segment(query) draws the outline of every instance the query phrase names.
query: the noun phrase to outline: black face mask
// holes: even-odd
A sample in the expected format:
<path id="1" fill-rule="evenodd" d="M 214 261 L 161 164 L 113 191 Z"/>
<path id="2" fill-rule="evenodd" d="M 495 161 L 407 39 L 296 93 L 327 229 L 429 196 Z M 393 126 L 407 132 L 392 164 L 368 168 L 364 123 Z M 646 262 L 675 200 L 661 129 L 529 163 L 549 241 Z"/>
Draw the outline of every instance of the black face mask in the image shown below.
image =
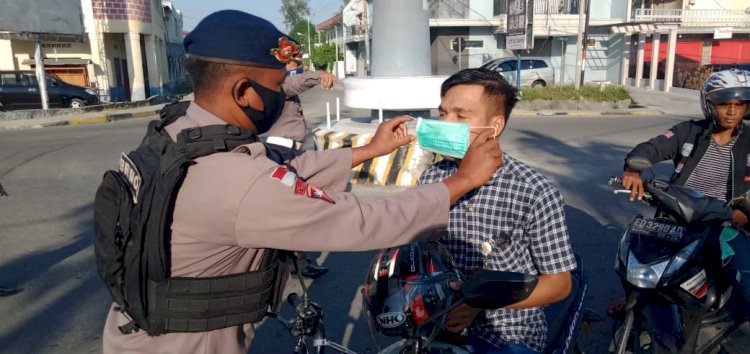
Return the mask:
<path id="1" fill-rule="evenodd" d="M 271 90 L 248 78 L 248 81 L 252 87 L 262 100 L 264 107 L 263 111 L 258 110 L 251 107 L 240 107 L 257 128 L 257 134 L 262 134 L 268 131 L 282 113 L 283 108 L 286 97 L 283 90 L 277 91 Z"/>

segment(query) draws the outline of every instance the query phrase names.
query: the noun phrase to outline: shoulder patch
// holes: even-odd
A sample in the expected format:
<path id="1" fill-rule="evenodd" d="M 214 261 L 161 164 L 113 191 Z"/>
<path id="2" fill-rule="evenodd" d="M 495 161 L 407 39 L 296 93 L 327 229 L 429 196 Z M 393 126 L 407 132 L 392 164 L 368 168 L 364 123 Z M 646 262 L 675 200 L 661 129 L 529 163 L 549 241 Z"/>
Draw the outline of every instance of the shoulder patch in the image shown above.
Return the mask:
<path id="1" fill-rule="evenodd" d="M 669 139 L 670 138 L 674 136 L 676 134 L 670 129 L 663 133 L 663 136 Z"/>
<path id="2" fill-rule="evenodd" d="M 307 184 L 306 191 L 306 193 L 307 197 L 315 199 L 320 199 L 332 204 L 335 204 L 335 201 L 322 189 L 318 187 L 311 184 Z"/>
<path id="3" fill-rule="evenodd" d="M 286 166 L 278 166 L 272 173 L 270 177 L 277 180 L 288 187 L 292 187 L 295 183 L 297 179 L 297 175 L 293 172 L 289 170 Z"/>
<path id="4" fill-rule="evenodd" d="M 120 173 L 124 176 L 128 183 L 128 186 L 130 189 L 134 204 L 137 204 L 139 192 L 140 188 L 142 184 L 142 177 L 137 167 L 129 157 L 125 153 L 121 153 L 121 157 L 119 163 L 118 169 Z"/>

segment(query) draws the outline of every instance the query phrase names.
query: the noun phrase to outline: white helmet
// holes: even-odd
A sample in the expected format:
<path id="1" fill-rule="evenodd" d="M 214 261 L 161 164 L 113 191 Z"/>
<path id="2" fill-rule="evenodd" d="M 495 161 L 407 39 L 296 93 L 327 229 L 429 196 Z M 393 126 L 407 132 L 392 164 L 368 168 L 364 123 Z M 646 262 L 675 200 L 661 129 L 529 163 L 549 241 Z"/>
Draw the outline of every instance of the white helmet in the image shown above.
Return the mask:
<path id="1" fill-rule="evenodd" d="M 713 73 L 710 75 L 701 88 L 700 92 L 701 98 L 701 104 L 705 117 L 714 121 L 717 118 L 714 106 L 735 99 L 742 101 L 750 102 L 750 71 L 733 68 Z M 748 109 L 743 119 L 750 119 L 750 109 Z"/>

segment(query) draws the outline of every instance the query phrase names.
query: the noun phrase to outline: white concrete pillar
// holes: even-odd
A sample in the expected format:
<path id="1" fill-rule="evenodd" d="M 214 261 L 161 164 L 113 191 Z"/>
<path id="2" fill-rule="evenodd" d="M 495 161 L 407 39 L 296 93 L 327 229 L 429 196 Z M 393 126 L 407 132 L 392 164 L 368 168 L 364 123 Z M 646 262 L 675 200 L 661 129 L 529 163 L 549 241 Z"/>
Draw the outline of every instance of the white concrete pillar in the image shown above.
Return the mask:
<path id="1" fill-rule="evenodd" d="M 128 71 L 131 91 L 131 101 L 145 100 L 145 88 L 142 58 L 140 42 L 140 33 L 133 33 L 129 32 L 124 34 L 128 67 Z"/>
<path id="2" fill-rule="evenodd" d="M 623 57 L 621 63 L 622 63 L 621 70 L 620 84 L 626 86 L 629 72 L 630 59 L 632 48 L 632 33 L 625 33 L 624 38 Z"/>
<path id="3" fill-rule="evenodd" d="M 638 33 L 638 43 L 636 64 L 635 81 L 635 87 L 641 87 L 641 83 L 643 75 L 644 63 L 644 52 L 646 33 Z"/>
<path id="4" fill-rule="evenodd" d="M 155 95 L 160 94 L 162 89 L 161 87 L 162 79 L 160 73 L 157 55 L 157 45 L 158 39 L 153 35 L 145 35 L 145 50 L 146 62 L 148 73 L 149 91 L 150 95 Z"/>
<path id="5" fill-rule="evenodd" d="M 115 69 L 107 66 L 104 38 L 105 37 L 94 31 L 88 33 L 88 37 L 90 46 L 92 64 L 93 68 L 93 74 L 90 78 L 90 80 L 95 82 L 102 99 L 108 99 L 110 86 L 109 76 L 106 73 Z"/>
<path id="6" fill-rule="evenodd" d="M 661 33 L 655 31 L 652 35 L 652 40 L 651 63 L 649 81 L 649 90 L 655 90 L 656 86 L 658 70 L 659 55 L 660 47 L 660 41 Z"/>
<path id="7" fill-rule="evenodd" d="M 12 50 L 11 40 L 7 39 L 0 39 L 0 70 L 16 70 L 14 63 L 13 51 Z"/>
<path id="8" fill-rule="evenodd" d="M 665 73 L 665 80 L 664 91 L 669 92 L 672 86 L 674 66 L 675 62 L 675 57 L 677 37 L 677 28 L 669 29 L 668 40 L 668 44 Z"/>

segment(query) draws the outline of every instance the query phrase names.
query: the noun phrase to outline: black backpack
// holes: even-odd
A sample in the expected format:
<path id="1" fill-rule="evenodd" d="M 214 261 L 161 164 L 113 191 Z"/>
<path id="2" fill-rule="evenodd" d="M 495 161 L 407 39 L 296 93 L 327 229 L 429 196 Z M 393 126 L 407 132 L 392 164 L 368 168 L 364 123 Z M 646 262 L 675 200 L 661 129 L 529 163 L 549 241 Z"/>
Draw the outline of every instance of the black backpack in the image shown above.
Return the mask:
<path id="1" fill-rule="evenodd" d="M 273 249 L 268 252 L 259 270 L 247 273 L 205 278 L 170 278 L 170 241 L 172 214 L 177 194 L 189 167 L 196 158 L 217 152 L 230 151 L 238 146 L 258 141 L 257 136 L 234 125 L 216 125 L 185 129 L 179 133 L 176 144 L 163 128 L 185 114 L 190 102 L 180 102 L 165 107 L 160 113 L 162 119 L 150 122 L 146 136 L 136 150 L 122 156 L 117 171 L 111 170 L 106 172 L 96 194 L 94 205 L 94 245 L 98 272 L 118 307 L 132 320 L 119 329 L 124 333 L 130 333 L 134 330 L 143 329 L 151 336 L 172 332 L 200 332 L 260 321 L 282 288 L 280 272 L 279 252 Z M 280 163 L 281 157 L 269 148 L 269 157 Z"/>

